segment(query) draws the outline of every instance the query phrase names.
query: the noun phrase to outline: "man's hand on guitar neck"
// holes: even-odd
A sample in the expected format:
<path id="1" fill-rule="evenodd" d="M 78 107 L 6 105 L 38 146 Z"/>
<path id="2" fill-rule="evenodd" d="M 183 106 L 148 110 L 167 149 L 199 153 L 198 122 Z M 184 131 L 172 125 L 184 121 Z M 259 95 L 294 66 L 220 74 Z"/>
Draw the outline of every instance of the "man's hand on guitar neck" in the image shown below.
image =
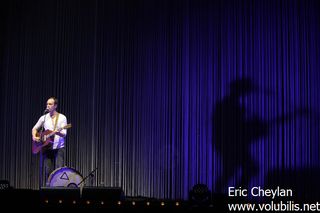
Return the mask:
<path id="1" fill-rule="evenodd" d="M 58 131 L 54 131 L 54 135 L 55 134 L 61 137 L 65 137 L 65 134 L 62 133 Z"/>
<path id="2" fill-rule="evenodd" d="M 65 137 L 65 134 L 63 134 L 60 132 L 55 133 L 61 137 Z"/>

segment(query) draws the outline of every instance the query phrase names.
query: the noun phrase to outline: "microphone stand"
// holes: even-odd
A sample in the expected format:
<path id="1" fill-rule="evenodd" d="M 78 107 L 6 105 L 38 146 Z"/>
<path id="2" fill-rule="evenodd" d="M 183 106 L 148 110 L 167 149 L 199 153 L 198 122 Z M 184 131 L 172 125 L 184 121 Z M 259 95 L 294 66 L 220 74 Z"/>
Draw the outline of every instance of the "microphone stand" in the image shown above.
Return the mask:
<path id="1" fill-rule="evenodd" d="M 87 175 L 82 181 L 78 183 L 78 186 L 80 186 L 80 184 L 84 182 L 88 177 L 92 177 L 90 178 L 94 177 L 93 173 L 99 168 L 97 167 Z"/>

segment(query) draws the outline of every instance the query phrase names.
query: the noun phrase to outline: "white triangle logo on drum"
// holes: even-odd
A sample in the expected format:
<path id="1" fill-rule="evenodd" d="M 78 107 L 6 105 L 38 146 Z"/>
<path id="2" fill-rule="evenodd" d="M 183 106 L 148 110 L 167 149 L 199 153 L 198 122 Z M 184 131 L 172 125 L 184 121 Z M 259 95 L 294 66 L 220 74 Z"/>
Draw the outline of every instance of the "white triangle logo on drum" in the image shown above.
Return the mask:
<path id="1" fill-rule="evenodd" d="M 69 180 L 68 176 L 66 172 L 64 172 L 60 177 L 60 179 L 67 180 Z"/>

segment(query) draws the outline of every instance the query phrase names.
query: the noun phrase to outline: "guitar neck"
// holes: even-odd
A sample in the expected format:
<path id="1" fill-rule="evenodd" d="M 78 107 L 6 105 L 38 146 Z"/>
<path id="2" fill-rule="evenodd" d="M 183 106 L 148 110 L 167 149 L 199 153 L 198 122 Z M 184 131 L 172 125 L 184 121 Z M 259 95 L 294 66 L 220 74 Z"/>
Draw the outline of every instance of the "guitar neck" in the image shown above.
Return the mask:
<path id="1" fill-rule="evenodd" d="M 63 129 L 67 129 L 71 127 L 71 124 L 69 124 L 65 126 L 57 129 L 56 131 L 53 131 L 46 136 L 46 137 L 50 137 L 54 135 L 58 132 L 62 131 Z"/>
<path id="2" fill-rule="evenodd" d="M 54 135 L 58 132 L 59 132 L 65 128 L 60 128 L 55 131 L 53 131 L 46 136 L 49 137 L 50 137 Z"/>

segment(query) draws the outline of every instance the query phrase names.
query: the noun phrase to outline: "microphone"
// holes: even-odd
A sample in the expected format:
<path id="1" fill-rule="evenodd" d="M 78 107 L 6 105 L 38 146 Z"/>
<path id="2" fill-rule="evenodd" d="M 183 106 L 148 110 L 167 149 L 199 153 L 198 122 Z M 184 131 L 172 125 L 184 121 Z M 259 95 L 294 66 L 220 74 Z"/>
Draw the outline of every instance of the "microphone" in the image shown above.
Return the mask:
<path id="1" fill-rule="evenodd" d="M 43 113 L 45 114 L 45 113 L 49 112 L 48 108 L 47 110 L 46 108 Z"/>

